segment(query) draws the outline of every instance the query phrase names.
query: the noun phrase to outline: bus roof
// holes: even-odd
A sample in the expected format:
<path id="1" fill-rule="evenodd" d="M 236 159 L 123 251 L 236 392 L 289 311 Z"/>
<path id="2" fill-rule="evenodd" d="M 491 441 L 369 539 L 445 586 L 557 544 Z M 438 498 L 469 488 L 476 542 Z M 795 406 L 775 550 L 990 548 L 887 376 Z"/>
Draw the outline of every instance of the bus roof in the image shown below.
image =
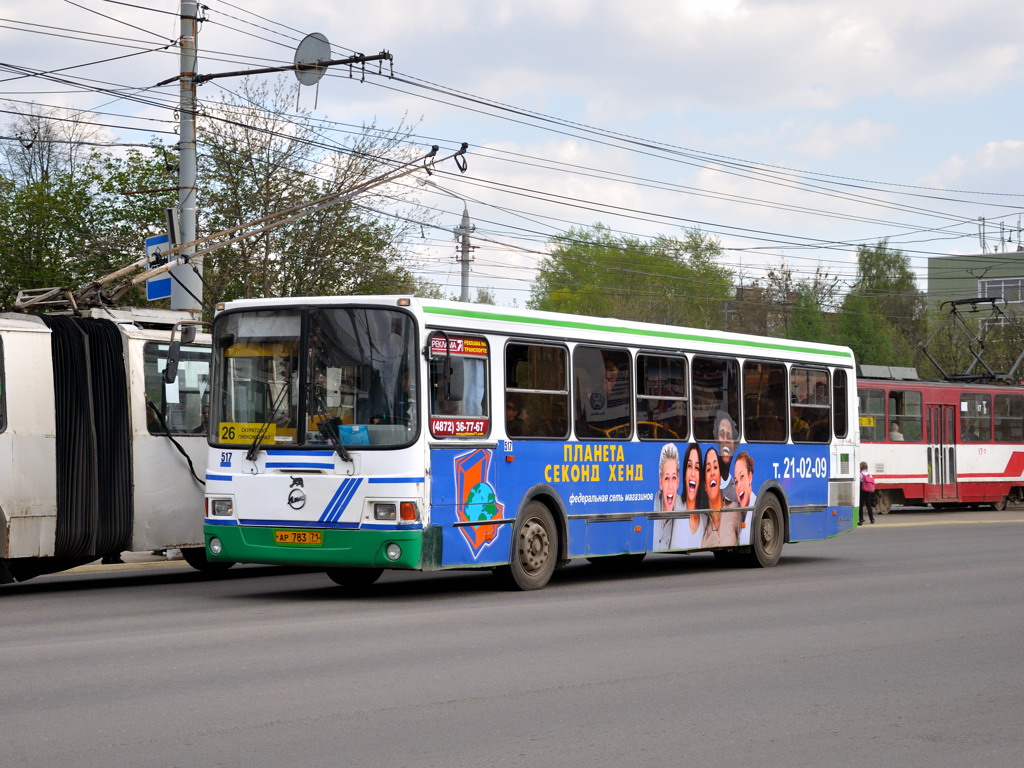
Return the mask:
<path id="1" fill-rule="evenodd" d="M 847 347 L 813 342 L 759 336 L 723 331 L 664 325 L 609 318 L 514 308 L 403 296 L 347 296 L 343 297 L 307 297 L 237 300 L 221 305 L 220 311 L 283 309 L 289 307 L 340 306 L 405 306 L 422 317 L 425 324 L 459 324 L 478 332 L 497 332 L 541 336 L 559 340 L 597 340 L 610 343 L 662 345 L 673 342 L 688 346 L 698 344 L 701 350 L 735 354 L 739 349 L 785 359 L 795 359 L 850 366 L 854 364 L 853 351 Z"/>

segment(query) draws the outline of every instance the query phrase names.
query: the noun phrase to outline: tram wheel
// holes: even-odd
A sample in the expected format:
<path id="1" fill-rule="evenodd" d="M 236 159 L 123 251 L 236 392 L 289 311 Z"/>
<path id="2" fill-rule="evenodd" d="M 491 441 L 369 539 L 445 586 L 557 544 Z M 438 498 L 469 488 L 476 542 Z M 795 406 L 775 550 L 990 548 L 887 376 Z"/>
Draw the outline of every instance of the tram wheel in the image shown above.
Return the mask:
<path id="1" fill-rule="evenodd" d="M 1008 504 L 1008 497 L 1004 496 L 999 500 L 992 504 L 995 511 L 1006 511 Z"/>
<path id="2" fill-rule="evenodd" d="M 751 550 L 748 564 L 754 567 L 771 567 L 776 565 L 780 558 L 785 539 L 785 523 L 781 507 L 776 497 L 769 495 L 753 514 L 751 522 Z"/>
<path id="3" fill-rule="evenodd" d="M 340 567 L 326 569 L 326 575 L 337 585 L 357 589 L 367 587 L 375 583 L 383 573 L 383 569 L 377 568 L 361 568 Z"/>
<path id="4" fill-rule="evenodd" d="M 206 551 L 204 547 L 181 548 L 182 556 L 186 563 L 196 570 L 203 573 L 210 574 L 220 573 L 227 570 L 233 566 L 234 562 L 209 561 L 206 556 Z"/>
<path id="5" fill-rule="evenodd" d="M 537 501 L 531 501 L 525 508 L 515 524 L 510 564 L 495 569 L 495 574 L 504 585 L 525 591 L 539 589 L 545 586 L 550 579 L 558 560 L 558 534 L 552 515 L 545 505 Z"/>
<path id="6" fill-rule="evenodd" d="M 884 492 L 878 492 L 876 495 L 876 507 L 875 512 L 876 514 L 885 515 L 889 514 L 891 510 L 893 500 L 891 494 Z"/>

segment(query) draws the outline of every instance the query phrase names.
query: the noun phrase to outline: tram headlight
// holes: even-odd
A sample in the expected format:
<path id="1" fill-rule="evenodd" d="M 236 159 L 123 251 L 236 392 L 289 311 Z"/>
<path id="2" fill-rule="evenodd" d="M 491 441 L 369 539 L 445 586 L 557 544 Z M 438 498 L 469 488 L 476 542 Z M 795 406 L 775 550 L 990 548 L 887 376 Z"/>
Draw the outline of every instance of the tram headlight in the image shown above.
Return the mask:
<path id="1" fill-rule="evenodd" d="M 210 539 L 209 544 L 209 549 L 212 554 L 217 555 L 221 553 L 223 548 L 222 543 L 218 538 L 215 537 Z"/>
<path id="2" fill-rule="evenodd" d="M 395 521 L 397 518 L 397 506 L 393 503 L 374 503 L 374 519 L 381 521 Z"/>
<path id="3" fill-rule="evenodd" d="M 385 550 L 385 554 L 388 559 L 392 561 L 396 561 L 401 557 L 402 553 L 401 547 L 396 543 L 391 542 L 387 545 Z"/>

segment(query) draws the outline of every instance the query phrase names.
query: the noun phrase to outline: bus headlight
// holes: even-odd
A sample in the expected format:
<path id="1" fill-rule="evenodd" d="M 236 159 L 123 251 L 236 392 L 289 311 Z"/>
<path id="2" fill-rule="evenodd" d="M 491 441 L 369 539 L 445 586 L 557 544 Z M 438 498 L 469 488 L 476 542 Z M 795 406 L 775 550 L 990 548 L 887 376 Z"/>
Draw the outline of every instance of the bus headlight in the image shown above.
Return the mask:
<path id="1" fill-rule="evenodd" d="M 233 505 L 231 499 L 223 498 L 211 500 L 211 514 L 214 516 L 233 516 Z"/>
<path id="2" fill-rule="evenodd" d="M 393 521 L 397 520 L 397 509 L 395 503 L 374 503 L 374 520 Z"/>
<path id="3" fill-rule="evenodd" d="M 209 549 L 212 554 L 217 555 L 221 554 L 222 548 L 222 542 L 217 538 L 215 537 L 210 539 L 209 545 Z"/>
<path id="4" fill-rule="evenodd" d="M 401 557 L 402 553 L 401 547 L 395 543 L 390 543 L 386 546 L 385 553 L 387 558 L 392 561 L 396 561 Z"/>

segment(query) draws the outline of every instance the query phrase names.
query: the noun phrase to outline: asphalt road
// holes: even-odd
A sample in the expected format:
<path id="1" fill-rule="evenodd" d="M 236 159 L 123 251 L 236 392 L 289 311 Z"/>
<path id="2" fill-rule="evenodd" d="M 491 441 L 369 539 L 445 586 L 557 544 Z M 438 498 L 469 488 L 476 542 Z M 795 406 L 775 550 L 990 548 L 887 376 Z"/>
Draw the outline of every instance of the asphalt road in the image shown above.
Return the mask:
<path id="1" fill-rule="evenodd" d="M 896 513 L 833 541 L 787 546 L 776 569 L 722 569 L 708 556 L 656 556 L 616 577 L 580 563 L 558 573 L 546 590 L 529 593 L 498 591 L 487 573 L 387 574 L 367 596 L 350 596 L 321 574 L 241 566 L 221 578 L 206 578 L 179 562 L 136 562 L 121 566 L 93 566 L 0 588 L 0 765 L 50 768 L 104 766 L 365 766 L 461 768 L 472 766 L 851 766 L 1006 767 L 1024 764 L 1024 559 L 1024 512 Z"/>

